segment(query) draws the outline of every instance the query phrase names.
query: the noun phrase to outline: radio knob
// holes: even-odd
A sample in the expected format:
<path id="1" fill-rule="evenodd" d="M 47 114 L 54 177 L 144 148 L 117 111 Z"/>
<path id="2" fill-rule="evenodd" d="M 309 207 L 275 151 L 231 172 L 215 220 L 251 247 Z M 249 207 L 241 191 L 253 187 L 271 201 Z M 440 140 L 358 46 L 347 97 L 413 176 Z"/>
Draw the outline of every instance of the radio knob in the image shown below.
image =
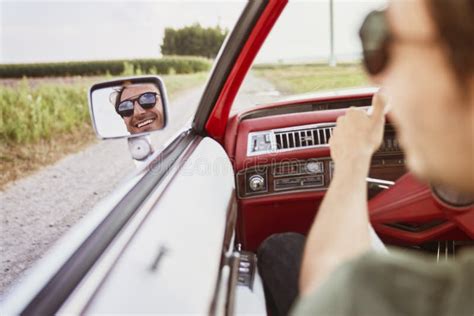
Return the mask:
<path id="1" fill-rule="evenodd" d="M 249 186 L 252 191 L 259 191 L 263 189 L 265 181 L 263 177 L 259 175 L 253 175 L 249 180 Z"/>
<path id="2" fill-rule="evenodd" d="M 308 173 L 317 173 L 321 172 L 320 163 L 316 162 L 312 161 L 314 162 L 308 162 L 306 165 L 306 169 Z"/>

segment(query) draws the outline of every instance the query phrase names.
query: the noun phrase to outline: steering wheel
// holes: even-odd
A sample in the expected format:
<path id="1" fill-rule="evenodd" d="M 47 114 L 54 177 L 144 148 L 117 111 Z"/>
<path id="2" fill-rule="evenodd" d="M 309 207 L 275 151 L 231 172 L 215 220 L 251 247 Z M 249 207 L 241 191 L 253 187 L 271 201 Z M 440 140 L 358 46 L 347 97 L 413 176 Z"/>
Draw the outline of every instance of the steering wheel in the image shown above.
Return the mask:
<path id="1" fill-rule="evenodd" d="M 416 245 L 435 240 L 447 240 L 474 239 L 474 199 L 441 187 L 433 187 L 421 182 L 410 173 L 406 173 L 384 191 L 369 200 L 369 212 L 372 224 L 377 232 L 386 239 L 399 243 Z"/>

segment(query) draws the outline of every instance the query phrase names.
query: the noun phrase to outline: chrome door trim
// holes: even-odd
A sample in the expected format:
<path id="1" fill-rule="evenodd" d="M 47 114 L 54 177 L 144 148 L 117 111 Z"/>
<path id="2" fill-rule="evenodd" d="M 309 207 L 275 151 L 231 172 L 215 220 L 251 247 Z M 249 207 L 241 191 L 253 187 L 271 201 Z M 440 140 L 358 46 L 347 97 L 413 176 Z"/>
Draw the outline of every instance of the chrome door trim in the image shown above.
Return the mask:
<path id="1" fill-rule="evenodd" d="M 229 275 L 227 275 L 227 258 L 231 256 L 234 252 L 235 234 L 235 230 L 237 219 L 237 212 L 238 208 L 236 198 L 235 189 L 227 207 L 226 225 L 222 249 L 222 254 L 219 272 L 213 300 L 210 309 L 209 315 L 219 315 L 223 313 L 225 308 L 227 296 L 226 292 L 228 291 L 227 285 L 229 281 Z"/>
<path id="2" fill-rule="evenodd" d="M 234 252 L 232 255 L 227 257 L 226 264 L 230 267 L 229 281 L 227 285 L 227 293 L 225 311 L 225 315 L 234 315 L 235 307 L 235 302 L 236 290 L 238 282 L 239 268 L 240 256 L 239 252 Z"/>

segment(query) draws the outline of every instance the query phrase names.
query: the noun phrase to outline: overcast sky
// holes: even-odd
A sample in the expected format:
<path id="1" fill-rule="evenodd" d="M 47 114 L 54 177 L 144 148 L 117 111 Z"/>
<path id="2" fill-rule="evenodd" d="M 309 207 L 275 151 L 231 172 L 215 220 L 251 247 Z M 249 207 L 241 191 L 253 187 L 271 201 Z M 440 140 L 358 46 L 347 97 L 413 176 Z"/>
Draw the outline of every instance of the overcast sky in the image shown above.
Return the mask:
<path id="1" fill-rule="evenodd" d="M 46 61 L 60 61 L 158 57 L 165 27 L 182 27 L 197 22 L 205 26 L 219 25 L 231 30 L 247 1 L 86 1 L 0 0 L 0 63 L 16 63 Z M 291 1 L 267 40 L 257 59 L 261 62 L 286 61 L 323 58 L 329 53 L 329 0 L 317 0 L 315 1 Z M 356 30 L 367 12 L 384 4 L 386 0 L 334 0 L 336 52 L 340 59 L 356 56 L 360 51 Z"/>

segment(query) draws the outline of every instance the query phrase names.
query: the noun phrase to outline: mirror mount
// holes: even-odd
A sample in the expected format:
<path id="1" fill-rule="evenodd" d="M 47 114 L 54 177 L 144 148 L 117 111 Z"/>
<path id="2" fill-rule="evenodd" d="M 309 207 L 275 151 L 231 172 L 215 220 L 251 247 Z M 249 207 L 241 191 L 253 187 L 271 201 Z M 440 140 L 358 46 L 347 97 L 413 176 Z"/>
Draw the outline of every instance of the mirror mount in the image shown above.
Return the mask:
<path id="1" fill-rule="evenodd" d="M 154 151 L 152 146 L 151 141 L 149 136 L 138 136 L 140 137 L 136 137 L 128 138 L 128 145 L 130 153 L 133 159 L 137 162 L 142 162 L 152 155 Z"/>

